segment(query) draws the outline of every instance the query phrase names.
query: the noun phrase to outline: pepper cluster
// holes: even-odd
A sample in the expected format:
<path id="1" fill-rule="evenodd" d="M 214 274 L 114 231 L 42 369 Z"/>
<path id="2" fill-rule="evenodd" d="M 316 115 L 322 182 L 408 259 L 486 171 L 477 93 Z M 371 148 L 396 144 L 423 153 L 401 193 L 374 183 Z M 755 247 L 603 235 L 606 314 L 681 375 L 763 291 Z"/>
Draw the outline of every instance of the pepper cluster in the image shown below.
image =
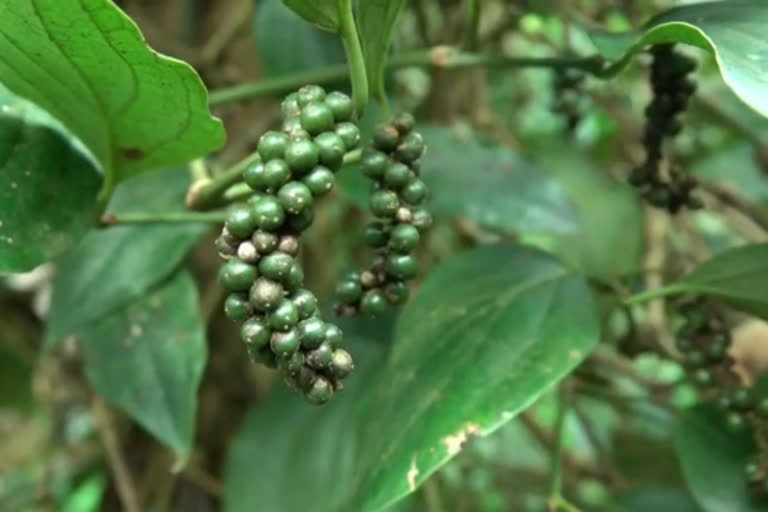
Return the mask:
<path id="1" fill-rule="evenodd" d="M 315 295 L 304 287 L 303 269 L 297 259 L 300 247 L 300 236 L 313 222 L 313 201 L 329 192 L 334 184 L 334 173 L 341 168 L 345 153 L 360 146 L 360 131 L 353 121 L 353 102 L 347 95 L 336 92 L 327 93 L 319 86 L 306 86 L 287 97 L 282 104 L 283 118 L 282 131 L 269 131 L 260 138 L 257 150 L 260 159 L 243 171 L 243 179 L 255 192 L 248 201 L 231 209 L 220 237 L 216 241 L 218 252 L 225 261 L 218 279 L 230 293 L 225 302 L 225 312 L 230 319 L 242 323 L 241 336 L 253 361 L 279 369 L 288 384 L 303 393 L 310 402 L 320 404 L 327 402 L 342 386 L 341 382 L 353 369 L 352 357 L 341 347 L 343 333 L 338 327 L 321 319 Z"/>
<path id="2" fill-rule="evenodd" d="M 552 106 L 552 111 L 563 117 L 566 123 L 566 132 L 573 133 L 581 121 L 582 117 L 582 109 L 581 102 L 584 92 L 585 75 L 583 72 L 569 68 L 555 71 L 553 84 L 554 102 Z"/>
<path id="3" fill-rule="evenodd" d="M 665 140 L 674 137 L 680 133 L 682 126 L 679 116 L 687 109 L 689 101 L 696 89 L 696 84 L 688 75 L 695 70 L 696 62 L 682 54 L 676 53 L 672 44 L 661 44 L 653 47 L 651 51 L 653 58 L 651 66 L 650 80 L 653 93 L 653 99 L 646 109 L 646 123 L 643 141 L 646 152 L 645 162 L 633 170 L 629 178 L 630 183 L 639 189 L 643 198 L 651 205 L 666 209 L 671 213 L 676 213 L 685 207 L 693 209 L 701 206 L 700 201 L 691 194 L 697 185 L 696 179 L 674 166 L 669 166 L 665 177 L 662 173 L 663 145 Z"/>
<path id="4" fill-rule="evenodd" d="M 754 389 L 743 385 L 732 371 L 733 362 L 728 354 L 731 343 L 730 335 L 721 318 L 707 309 L 702 301 L 697 300 L 683 305 L 680 309 L 685 321 L 677 334 L 677 347 L 683 357 L 690 378 L 717 406 L 724 414 L 724 420 L 729 430 L 739 433 L 751 430 L 760 447 L 768 434 L 768 397 L 756 398 Z M 768 460 L 760 459 L 767 454 L 761 454 L 745 465 L 745 472 L 750 486 L 759 487 L 761 491 L 768 490 Z"/>
<path id="5" fill-rule="evenodd" d="M 414 130 L 414 118 L 409 114 L 401 114 L 391 122 L 378 126 L 374 134 L 372 145 L 364 151 L 361 163 L 362 172 L 371 180 L 370 210 L 377 219 L 366 226 L 364 234 L 365 243 L 376 251 L 372 264 L 369 268 L 361 272 L 353 272 L 344 277 L 337 286 L 338 313 L 345 316 L 357 314 L 378 315 L 386 311 L 388 304 L 401 305 L 407 300 L 409 293 L 408 281 L 416 276 L 419 269 L 417 261 L 413 254 L 419 243 L 421 236 L 432 224 L 432 216 L 425 207 L 428 197 L 428 188 L 420 177 L 420 159 L 425 150 L 425 143 L 421 135 Z"/>

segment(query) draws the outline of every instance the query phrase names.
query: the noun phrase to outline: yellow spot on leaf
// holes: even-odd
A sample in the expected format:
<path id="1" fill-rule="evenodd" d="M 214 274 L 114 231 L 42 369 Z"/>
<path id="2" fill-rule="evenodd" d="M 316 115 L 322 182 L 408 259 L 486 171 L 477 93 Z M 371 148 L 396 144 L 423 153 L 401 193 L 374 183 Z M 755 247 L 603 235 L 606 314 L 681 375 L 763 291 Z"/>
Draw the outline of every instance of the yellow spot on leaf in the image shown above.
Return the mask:
<path id="1" fill-rule="evenodd" d="M 415 454 L 412 460 L 411 465 L 407 473 L 407 478 L 409 489 L 412 493 L 416 488 L 416 479 L 419 474 L 419 470 L 416 464 L 416 458 Z"/>
<path id="2" fill-rule="evenodd" d="M 469 435 L 475 434 L 480 432 L 480 428 L 477 424 L 471 423 L 467 423 L 463 428 L 453 435 L 446 436 L 443 440 L 449 455 L 455 455 L 460 452 Z"/>

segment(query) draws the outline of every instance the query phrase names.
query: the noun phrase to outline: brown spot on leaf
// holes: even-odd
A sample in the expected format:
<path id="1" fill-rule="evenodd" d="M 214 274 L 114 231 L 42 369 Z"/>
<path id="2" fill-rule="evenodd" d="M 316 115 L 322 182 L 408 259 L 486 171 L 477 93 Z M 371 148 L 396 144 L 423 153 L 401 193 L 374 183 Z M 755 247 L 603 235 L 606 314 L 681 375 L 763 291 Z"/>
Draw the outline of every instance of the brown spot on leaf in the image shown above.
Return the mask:
<path id="1" fill-rule="evenodd" d="M 129 148 L 120 148 L 120 152 L 125 158 L 133 160 L 137 160 L 141 159 L 145 157 L 145 154 L 140 148 L 133 147 Z"/>

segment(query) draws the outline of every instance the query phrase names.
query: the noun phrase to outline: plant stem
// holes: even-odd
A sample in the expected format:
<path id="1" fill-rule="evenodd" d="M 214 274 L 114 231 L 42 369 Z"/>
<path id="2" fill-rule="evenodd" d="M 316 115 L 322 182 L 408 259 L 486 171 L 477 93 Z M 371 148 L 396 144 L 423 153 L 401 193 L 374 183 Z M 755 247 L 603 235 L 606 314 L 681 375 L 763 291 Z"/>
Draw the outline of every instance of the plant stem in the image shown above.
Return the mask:
<path id="1" fill-rule="evenodd" d="M 554 429 L 554 444 L 552 448 L 551 465 L 551 476 L 549 498 L 549 508 L 550 512 L 556 512 L 560 507 L 562 499 L 562 485 L 563 453 L 564 429 L 566 416 L 569 406 L 570 396 L 570 392 L 566 387 L 568 383 L 563 383 L 560 387 L 558 398 L 558 406 L 556 419 Z"/>
<path id="2" fill-rule="evenodd" d="M 339 34 L 343 41 L 348 63 L 351 79 L 354 101 L 358 117 L 362 117 L 368 104 L 369 98 L 369 87 L 365 60 L 357 30 L 352 7 L 352 0 L 337 0 L 337 6 L 339 17 Z"/>
<path id="3" fill-rule="evenodd" d="M 686 290 L 684 286 L 680 284 L 675 284 L 639 293 L 623 299 L 625 304 L 635 304 L 647 302 L 660 298 L 679 294 L 685 292 Z"/>
<path id="4" fill-rule="evenodd" d="M 477 48 L 480 17 L 481 13 L 480 4 L 480 0 L 465 0 L 467 20 L 466 32 L 463 47 L 469 51 L 473 51 Z"/>
<path id="5" fill-rule="evenodd" d="M 221 223 L 225 221 L 227 216 L 227 212 L 219 210 L 220 211 L 202 212 L 185 212 L 145 213 L 128 213 L 119 215 L 107 213 L 102 217 L 101 222 L 102 227 L 109 227 L 119 225 L 154 224 L 167 223 Z"/>
<path id="6" fill-rule="evenodd" d="M 512 58 L 504 56 L 463 52 L 451 46 L 437 46 L 430 49 L 406 53 L 395 56 L 388 63 L 388 69 L 398 69 L 406 67 L 430 67 L 444 69 L 458 69 L 481 66 L 508 68 L 541 67 L 559 69 L 575 68 L 597 76 L 602 76 L 604 60 L 599 56 L 558 58 L 554 57 L 536 58 Z M 337 65 L 271 79 L 243 83 L 235 86 L 212 91 L 209 98 L 210 105 L 215 106 L 293 90 L 309 83 L 326 84 L 342 80 L 350 75 L 346 65 Z"/>
<path id="7" fill-rule="evenodd" d="M 240 180 L 243 172 L 247 167 L 260 160 L 258 153 L 253 153 L 230 168 L 225 170 L 213 178 L 197 180 L 190 187 L 186 200 L 186 204 L 189 209 L 196 210 L 205 210 L 219 205 L 219 200 L 226 190 L 231 186 Z"/>

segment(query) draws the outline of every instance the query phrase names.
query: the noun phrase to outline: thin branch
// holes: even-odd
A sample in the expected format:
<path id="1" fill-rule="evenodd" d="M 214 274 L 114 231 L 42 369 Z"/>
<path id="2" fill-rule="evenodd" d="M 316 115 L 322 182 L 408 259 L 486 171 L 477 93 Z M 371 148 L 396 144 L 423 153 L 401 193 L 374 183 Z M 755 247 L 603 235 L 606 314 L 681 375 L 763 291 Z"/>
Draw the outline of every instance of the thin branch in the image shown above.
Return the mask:
<path id="1" fill-rule="evenodd" d="M 143 213 L 132 213 L 118 214 L 108 213 L 102 216 L 101 221 L 101 227 L 109 227 L 121 225 L 154 224 L 162 224 L 171 223 L 175 224 L 186 223 L 208 223 L 215 224 L 222 223 L 226 220 L 227 211 L 221 211 L 201 212 L 187 212 L 183 211 L 179 212 Z"/>
<path id="2" fill-rule="evenodd" d="M 764 231 L 768 232 L 768 210 L 760 205 L 752 202 L 738 193 L 720 185 L 709 183 L 702 183 L 701 188 L 711 195 L 721 203 L 740 212 L 751 220 Z"/>

